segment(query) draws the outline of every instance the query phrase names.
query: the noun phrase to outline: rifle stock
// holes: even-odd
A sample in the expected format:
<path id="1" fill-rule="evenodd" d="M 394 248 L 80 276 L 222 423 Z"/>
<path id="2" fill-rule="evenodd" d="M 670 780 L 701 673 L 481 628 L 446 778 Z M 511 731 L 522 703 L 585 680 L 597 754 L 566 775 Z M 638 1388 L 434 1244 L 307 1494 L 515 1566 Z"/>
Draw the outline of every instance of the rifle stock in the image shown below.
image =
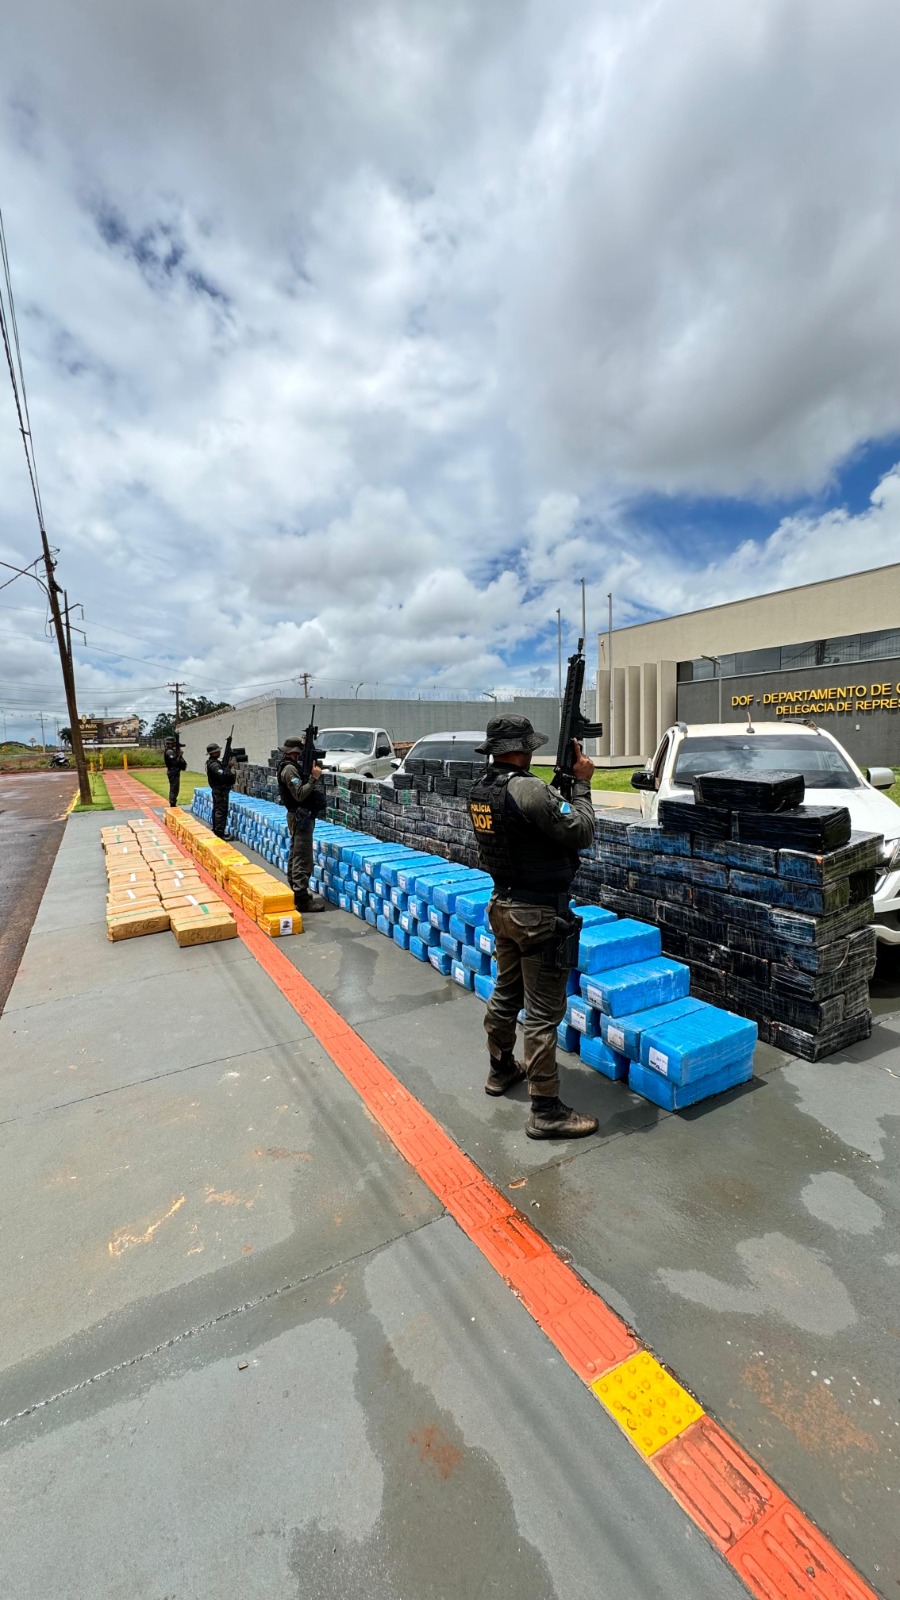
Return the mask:
<path id="1" fill-rule="evenodd" d="M 575 758 L 574 741 L 578 741 L 582 748 L 584 739 L 602 737 L 603 724 L 588 722 L 581 709 L 585 670 L 585 663 L 583 651 L 584 640 L 579 638 L 577 651 L 569 657 L 567 674 L 560 719 L 560 730 L 555 769 L 552 784 L 566 799 L 570 799 L 574 782 L 573 769 Z"/>

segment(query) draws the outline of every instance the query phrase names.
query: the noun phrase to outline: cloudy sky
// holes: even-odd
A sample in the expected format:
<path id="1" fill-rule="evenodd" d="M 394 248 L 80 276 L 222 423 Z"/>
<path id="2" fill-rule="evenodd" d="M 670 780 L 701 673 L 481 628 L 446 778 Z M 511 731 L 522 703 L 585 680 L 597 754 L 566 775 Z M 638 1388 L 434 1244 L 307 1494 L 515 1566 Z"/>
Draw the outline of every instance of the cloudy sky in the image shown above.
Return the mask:
<path id="1" fill-rule="evenodd" d="M 589 632 L 604 626 L 610 588 L 620 623 L 900 559 L 900 19 L 895 0 L 567 0 L 260 0 L 149 0 L 135 8 L 114 0 L 32 0 L 6 29 L 0 71 L 0 185 L 47 522 L 69 594 L 84 603 L 90 648 L 77 650 L 82 709 L 154 713 L 176 676 L 197 692 L 240 698 L 309 670 L 320 693 L 355 683 L 483 689 L 556 683 L 556 607 L 570 643 L 580 615 L 578 578 L 587 577 Z M 63 710 L 38 588 L 23 579 L 0 592 L 0 703 L 9 733 L 33 732 L 33 709 Z M 0 390 L 0 560 L 29 561 L 38 545 L 9 385 Z"/>

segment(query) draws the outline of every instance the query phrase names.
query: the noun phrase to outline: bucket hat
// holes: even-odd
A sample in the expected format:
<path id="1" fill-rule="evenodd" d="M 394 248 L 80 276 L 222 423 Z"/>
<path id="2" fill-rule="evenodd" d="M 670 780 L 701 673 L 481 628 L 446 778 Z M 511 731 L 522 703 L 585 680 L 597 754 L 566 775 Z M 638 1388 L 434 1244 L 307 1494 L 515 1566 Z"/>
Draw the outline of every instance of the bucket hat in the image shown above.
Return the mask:
<path id="1" fill-rule="evenodd" d="M 508 714 L 492 718 L 487 725 L 485 742 L 475 747 L 478 753 L 496 756 L 514 752 L 530 752 L 548 743 L 548 736 L 535 731 L 529 719 L 523 716 Z"/>

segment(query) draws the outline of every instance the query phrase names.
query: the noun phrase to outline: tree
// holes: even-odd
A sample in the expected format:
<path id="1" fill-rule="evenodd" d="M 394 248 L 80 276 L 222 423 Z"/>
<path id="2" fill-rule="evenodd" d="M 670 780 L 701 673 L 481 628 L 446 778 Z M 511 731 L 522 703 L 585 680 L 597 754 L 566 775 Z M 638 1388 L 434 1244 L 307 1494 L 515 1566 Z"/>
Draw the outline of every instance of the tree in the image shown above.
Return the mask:
<path id="1" fill-rule="evenodd" d="M 150 727 L 149 737 L 153 739 L 165 739 L 173 736 L 175 731 L 174 716 L 171 711 L 158 713 Z"/>
<path id="2" fill-rule="evenodd" d="M 181 703 L 181 721 L 183 722 L 222 711 L 229 711 L 233 709 L 230 703 L 223 701 L 216 702 L 203 695 L 192 697 L 185 697 Z"/>
<path id="3" fill-rule="evenodd" d="M 71 746 L 71 729 L 67 726 L 59 728 L 59 736 L 61 741 L 67 745 Z"/>

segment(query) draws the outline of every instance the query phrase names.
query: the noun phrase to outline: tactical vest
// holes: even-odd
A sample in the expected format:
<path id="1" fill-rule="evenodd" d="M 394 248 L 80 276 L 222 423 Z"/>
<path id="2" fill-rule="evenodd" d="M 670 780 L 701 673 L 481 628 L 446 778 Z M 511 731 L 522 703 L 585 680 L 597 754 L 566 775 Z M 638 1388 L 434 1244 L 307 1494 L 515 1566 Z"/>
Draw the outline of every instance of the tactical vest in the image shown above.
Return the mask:
<path id="1" fill-rule="evenodd" d="M 526 897 L 543 896 L 549 900 L 567 893 L 578 867 L 578 855 L 553 840 L 523 816 L 509 792 L 510 779 L 518 774 L 518 769 L 491 765 L 474 784 L 468 798 L 469 814 L 475 831 L 481 868 L 492 876 L 496 888 L 522 892 Z"/>
<path id="2" fill-rule="evenodd" d="M 295 813 L 299 808 L 300 804 L 289 787 L 283 776 L 285 768 L 290 765 L 296 767 L 296 758 L 294 754 L 282 753 L 276 769 L 279 792 L 281 803 L 285 806 L 289 813 Z"/>
<path id="3" fill-rule="evenodd" d="M 290 765 L 295 767 L 300 777 L 297 754 L 289 754 L 283 753 L 279 760 L 276 770 L 280 799 L 290 814 L 295 815 L 299 812 L 306 816 L 317 817 L 323 815 L 326 809 L 326 798 L 320 788 L 315 787 L 304 801 L 297 800 L 283 776 L 285 768 Z"/>
<path id="4" fill-rule="evenodd" d="M 217 774 L 214 779 L 211 769 L 214 766 L 219 766 L 219 762 L 211 759 L 206 762 L 207 779 L 211 789 L 216 792 L 228 792 L 232 786 L 228 781 L 227 774 L 224 778 Z"/>

